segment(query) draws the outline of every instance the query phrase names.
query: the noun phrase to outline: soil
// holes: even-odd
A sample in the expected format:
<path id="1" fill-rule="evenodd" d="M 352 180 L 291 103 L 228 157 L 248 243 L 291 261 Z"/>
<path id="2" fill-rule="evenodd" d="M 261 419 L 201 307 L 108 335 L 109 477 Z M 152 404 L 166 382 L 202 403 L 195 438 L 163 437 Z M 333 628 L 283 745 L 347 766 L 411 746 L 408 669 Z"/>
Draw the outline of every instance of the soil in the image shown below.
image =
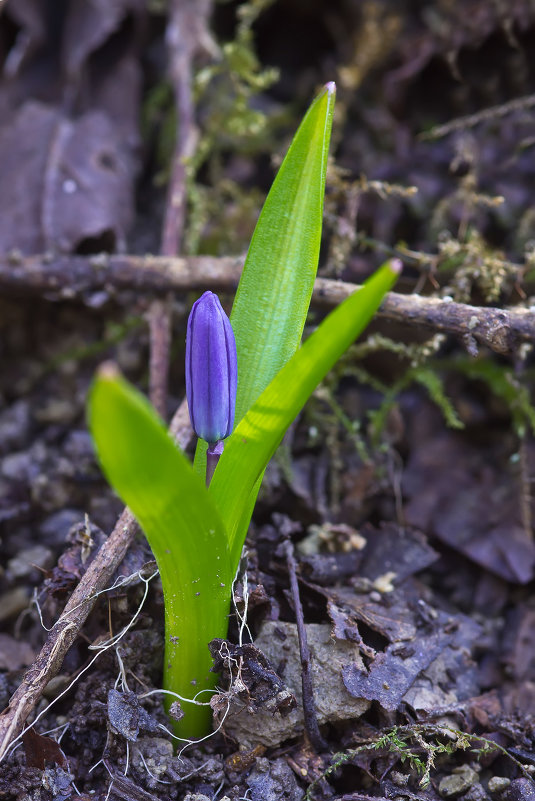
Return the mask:
<path id="1" fill-rule="evenodd" d="M 159 691 L 163 648 L 163 602 L 149 547 L 139 534 L 33 711 L 26 730 L 0 763 L 0 799 L 30 801 L 74 799 L 281 801 L 456 798 L 466 801 L 531 801 L 535 796 L 535 624 L 532 478 L 535 465 L 531 348 L 499 356 L 458 338 L 383 322 L 371 325 L 371 340 L 344 359 L 307 405 L 268 469 L 250 533 L 227 642 L 211 644 L 222 686 L 213 703 L 216 732 L 201 743 L 175 748 Z M 222 111 L 227 91 L 236 104 L 249 71 L 278 67 L 279 77 L 244 95 L 247 108 L 265 117 L 261 134 L 225 126 L 220 141 L 206 134 L 209 154 L 191 183 L 184 251 L 222 256 L 243 253 L 275 165 L 318 85 L 336 79 L 338 96 L 320 275 L 359 282 L 394 248 L 407 265 L 399 289 L 486 306 L 530 307 L 534 230 L 533 118 L 535 7 L 529 1 L 445 0 L 419 3 L 279 0 L 259 10 L 248 39 L 236 33 L 254 3 L 202 4 L 214 43 L 235 42 L 259 60 L 222 67 L 209 90 L 199 93 L 195 114 L 202 135 Z M 165 79 L 166 5 L 129 0 L 98 9 L 79 0 L 53 4 L 8 0 L 0 7 L 0 186 L 0 251 L 14 263 L 28 255 L 158 252 L 174 117 L 172 93 Z M 67 287 L 62 300 L 19 290 L 0 298 L 0 707 L 6 707 L 72 592 L 123 509 L 101 475 L 84 418 L 88 388 L 100 361 L 112 358 L 128 378 L 146 391 L 150 348 L 146 298 L 133 292 L 119 303 L 111 291 L 72 300 Z M 167 409 L 170 417 L 183 398 L 183 346 L 187 312 L 193 293 L 173 297 L 173 348 Z M 311 659 L 313 710 L 306 714 L 295 607 L 302 610 Z M 193 60 L 196 74 L 222 59 L 206 43 Z M 297 566 L 299 600 L 291 592 L 290 542 Z"/>

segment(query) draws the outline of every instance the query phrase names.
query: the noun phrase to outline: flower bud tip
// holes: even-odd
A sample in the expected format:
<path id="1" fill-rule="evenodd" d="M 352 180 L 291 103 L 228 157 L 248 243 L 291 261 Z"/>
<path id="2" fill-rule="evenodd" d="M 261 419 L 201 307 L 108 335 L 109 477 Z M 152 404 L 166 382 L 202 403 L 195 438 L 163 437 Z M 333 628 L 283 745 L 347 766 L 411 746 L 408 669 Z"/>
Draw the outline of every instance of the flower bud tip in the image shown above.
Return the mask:
<path id="1" fill-rule="evenodd" d="M 109 360 L 102 363 L 98 368 L 97 374 L 99 378 L 105 380 L 115 380 L 121 376 L 120 370 L 115 362 Z"/>
<path id="2" fill-rule="evenodd" d="M 235 340 L 230 322 L 222 307 L 218 298 L 214 293 L 207 291 L 194 303 L 187 323 L 186 352 L 186 393 L 192 426 L 197 436 L 212 444 L 224 439 L 232 432 L 234 422 L 235 404 L 237 384 L 237 361 Z"/>

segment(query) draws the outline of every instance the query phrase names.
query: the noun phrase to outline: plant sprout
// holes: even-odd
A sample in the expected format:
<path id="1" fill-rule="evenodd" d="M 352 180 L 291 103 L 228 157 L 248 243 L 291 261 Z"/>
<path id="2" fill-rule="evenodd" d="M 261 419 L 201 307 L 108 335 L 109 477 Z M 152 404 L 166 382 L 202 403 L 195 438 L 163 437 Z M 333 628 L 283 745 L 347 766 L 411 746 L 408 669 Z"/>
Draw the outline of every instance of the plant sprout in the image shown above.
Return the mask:
<path id="1" fill-rule="evenodd" d="M 319 94 L 300 125 L 265 202 L 252 239 L 230 317 L 236 345 L 238 367 L 234 431 L 232 402 L 236 379 L 236 356 L 233 350 L 230 325 L 215 295 L 206 292 L 194 305 L 188 324 L 186 381 L 191 418 L 200 438 L 193 466 L 174 443 L 161 420 L 145 398 L 108 365 L 100 370 L 92 387 L 89 406 L 89 424 L 104 474 L 141 524 L 158 564 L 165 600 L 165 629 L 164 688 L 183 699 L 206 698 L 201 693 L 214 690 L 217 679 L 207 645 L 213 639 L 226 637 L 232 587 L 263 473 L 286 431 L 315 388 L 368 323 L 402 268 L 398 260 L 387 262 L 363 286 L 329 314 L 300 348 L 300 343 L 318 265 L 328 151 L 336 86 L 332 82 Z M 211 728 L 211 707 L 186 702 L 182 719 L 174 724 L 178 736 L 188 738 L 203 737 Z M 208 349 L 208 341 L 215 330 L 217 338 Z"/>

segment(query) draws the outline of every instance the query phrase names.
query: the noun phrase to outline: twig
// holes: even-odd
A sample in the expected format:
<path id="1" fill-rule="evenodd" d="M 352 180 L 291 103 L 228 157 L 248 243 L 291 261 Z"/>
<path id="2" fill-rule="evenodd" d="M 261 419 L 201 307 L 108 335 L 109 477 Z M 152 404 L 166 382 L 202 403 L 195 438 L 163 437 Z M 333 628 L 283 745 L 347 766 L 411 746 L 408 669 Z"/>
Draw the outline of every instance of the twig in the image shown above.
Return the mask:
<path id="1" fill-rule="evenodd" d="M 97 594 L 107 586 L 124 557 L 137 531 L 137 524 L 129 510 L 125 509 L 119 518 L 115 528 L 98 552 L 78 584 L 61 615 L 49 633 L 45 642 L 35 661 L 25 674 L 20 685 L 11 698 L 8 706 L 0 716 L 0 762 L 4 758 L 11 743 L 21 731 L 28 716 L 39 700 L 46 685 L 59 671 L 66 653 L 74 641 L 95 603 Z M 182 448 L 187 447 L 192 433 L 188 423 L 188 411 L 184 402 L 175 414 L 170 428 Z"/>
<path id="2" fill-rule="evenodd" d="M 149 353 L 149 397 L 156 410 L 163 419 L 167 419 L 168 380 L 171 342 L 171 332 L 172 300 L 171 295 L 162 300 L 158 299 L 152 302 L 148 311 L 149 335 L 150 348 Z"/>
<path id="3" fill-rule="evenodd" d="M 126 801 L 158 801 L 158 797 L 153 794 L 148 792 L 137 785 L 125 776 L 113 771 L 110 765 L 106 761 L 105 766 L 112 779 L 112 790 L 114 795 Z"/>
<path id="4" fill-rule="evenodd" d="M 198 137 L 194 119 L 194 107 L 192 93 L 192 62 L 202 42 L 202 31 L 206 26 L 211 4 L 203 0 L 171 0 L 166 37 L 169 56 L 169 76 L 173 88 L 177 118 L 177 131 L 162 235 L 161 252 L 163 256 L 172 256 L 179 252 L 182 241 L 185 219 L 187 195 L 187 161 L 194 154 Z"/>
<path id="5" fill-rule="evenodd" d="M 455 119 L 450 122 L 443 125 L 436 126 L 427 131 L 420 133 L 418 138 L 422 140 L 430 140 L 437 139 L 459 130 L 466 130 L 486 121 L 491 121 L 508 115 L 518 111 L 526 111 L 532 108 L 535 104 L 535 94 L 533 94 L 513 99 L 503 104 L 489 107 L 473 114 Z"/>
<path id="6" fill-rule="evenodd" d="M 169 75 L 174 92 L 175 105 L 177 113 L 177 130 L 162 233 L 160 254 L 165 257 L 173 257 L 180 251 L 185 223 L 187 195 L 187 162 L 194 154 L 198 137 L 194 119 L 194 106 L 192 92 L 192 64 L 196 54 L 205 43 L 211 4 L 208 0 L 171 0 L 166 36 L 169 56 Z M 170 292 L 165 298 L 152 301 L 148 314 L 150 337 L 149 381 L 151 401 L 162 417 L 166 418 L 172 318 L 172 296 Z"/>
<path id="7" fill-rule="evenodd" d="M 93 308 L 107 299 L 129 307 L 141 307 L 153 298 L 165 296 L 169 291 L 212 290 L 234 292 L 238 282 L 244 260 L 239 257 L 213 258 L 209 257 L 172 258 L 131 256 L 63 257 L 34 256 L 23 258 L 12 255 L 0 259 L 0 292 L 5 296 L 38 295 L 55 301 L 78 300 Z M 433 332 L 439 331 L 471 339 L 503 355 L 513 355 L 521 342 L 535 342 L 535 310 L 520 308 L 502 309 L 494 307 L 479 307 L 438 298 L 391 293 L 386 296 L 377 316 L 421 329 L 425 328 Z M 312 299 L 314 305 L 332 309 L 360 287 L 354 284 L 326 279 L 316 279 Z"/>
<path id="8" fill-rule="evenodd" d="M 310 668 L 310 652 L 307 639 L 296 571 L 296 563 L 292 543 L 288 538 L 285 543 L 286 556 L 290 582 L 290 587 L 296 620 L 300 654 L 302 677 L 302 688 L 303 708 L 305 728 L 309 739 L 314 748 L 319 751 L 326 748 L 326 744 L 321 735 L 318 724 Z"/>

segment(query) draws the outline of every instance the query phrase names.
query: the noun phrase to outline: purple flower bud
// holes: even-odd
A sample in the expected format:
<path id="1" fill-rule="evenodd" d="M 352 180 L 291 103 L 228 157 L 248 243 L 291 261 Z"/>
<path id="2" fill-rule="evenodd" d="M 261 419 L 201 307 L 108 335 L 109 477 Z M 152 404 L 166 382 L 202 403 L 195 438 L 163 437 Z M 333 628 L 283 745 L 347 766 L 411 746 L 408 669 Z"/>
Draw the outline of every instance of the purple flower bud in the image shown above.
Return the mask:
<path id="1" fill-rule="evenodd" d="M 233 428 L 237 385 L 237 360 L 235 339 L 230 322 L 222 307 L 218 298 L 214 293 L 207 291 L 193 305 L 187 324 L 186 351 L 186 392 L 191 422 L 196 435 L 210 443 L 214 443 L 229 436 Z"/>

